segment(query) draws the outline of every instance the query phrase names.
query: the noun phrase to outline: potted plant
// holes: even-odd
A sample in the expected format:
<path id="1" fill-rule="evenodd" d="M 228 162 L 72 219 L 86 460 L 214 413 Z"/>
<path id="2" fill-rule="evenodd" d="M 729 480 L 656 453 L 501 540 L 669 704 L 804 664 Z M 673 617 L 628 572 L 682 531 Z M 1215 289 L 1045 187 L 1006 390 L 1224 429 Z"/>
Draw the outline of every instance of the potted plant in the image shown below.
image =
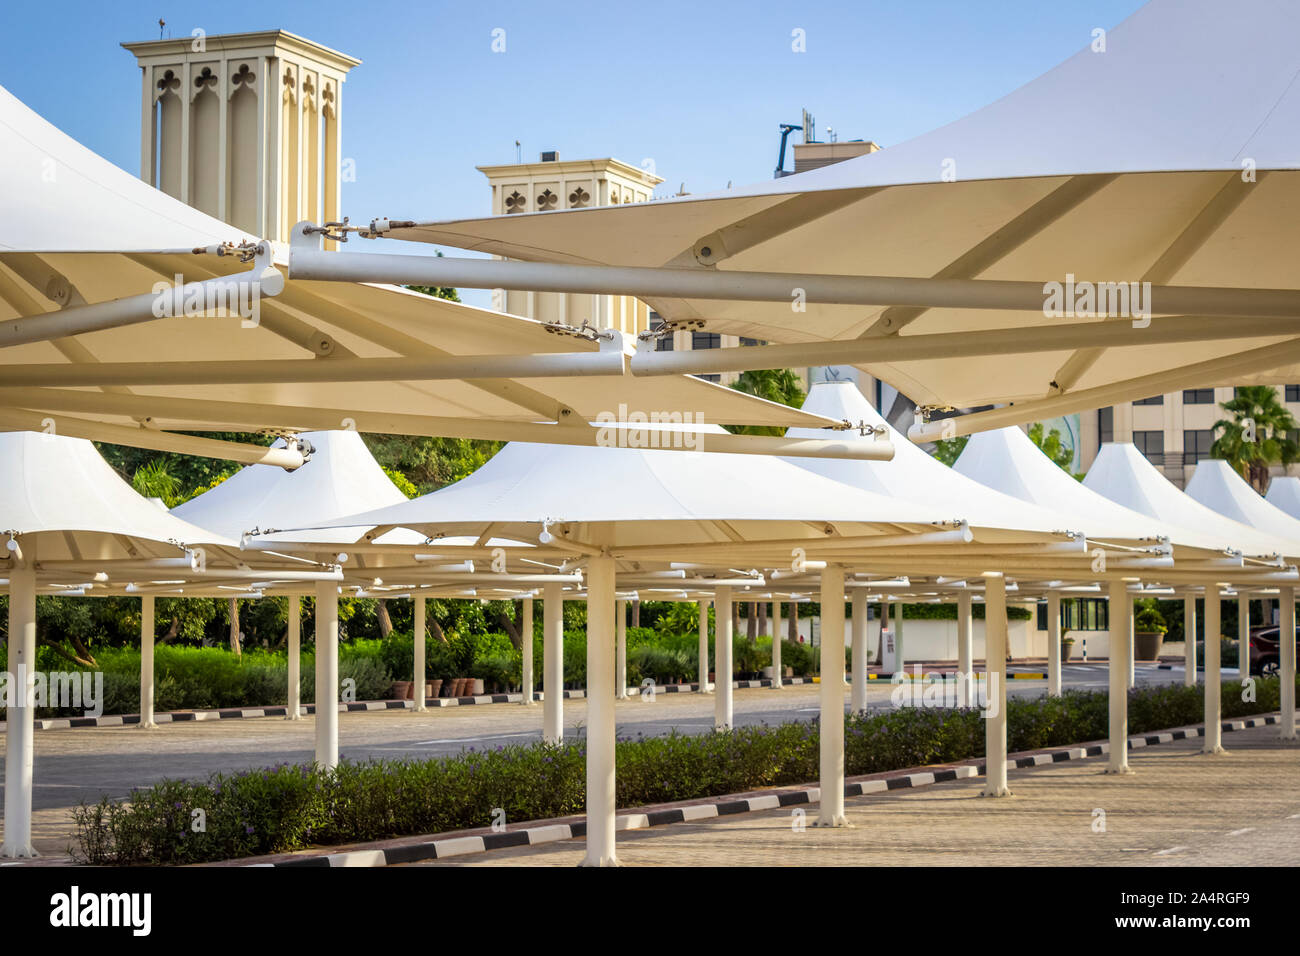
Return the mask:
<path id="1" fill-rule="evenodd" d="M 1141 599 L 1135 612 L 1134 660 L 1153 661 L 1158 660 L 1163 637 L 1168 629 L 1165 619 L 1158 609 L 1154 599 Z"/>
<path id="2" fill-rule="evenodd" d="M 1067 636 L 1063 636 L 1060 641 L 1060 659 L 1063 661 L 1069 661 L 1070 657 L 1075 640 L 1074 638 Z"/>

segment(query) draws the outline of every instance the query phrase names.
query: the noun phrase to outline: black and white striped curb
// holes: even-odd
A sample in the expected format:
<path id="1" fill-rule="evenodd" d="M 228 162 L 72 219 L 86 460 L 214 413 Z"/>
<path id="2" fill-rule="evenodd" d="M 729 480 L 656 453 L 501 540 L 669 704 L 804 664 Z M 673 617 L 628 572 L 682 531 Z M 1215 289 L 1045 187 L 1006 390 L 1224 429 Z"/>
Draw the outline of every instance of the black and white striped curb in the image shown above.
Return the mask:
<path id="1" fill-rule="evenodd" d="M 156 724 L 288 716 L 288 705 L 273 706 L 166 712 L 158 713 L 153 717 Z M 140 724 L 140 715 L 132 714 L 91 717 L 53 718 L 35 719 L 35 728 L 41 730 L 98 727 L 131 726 Z M 523 703 L 523 693 L 498 693 L 449 698 L 426 698 L 426 706 L 432 708 L 511 703 Z M 338 707 L 340 713 L 414 709 L 413 700 L 381 700 L 357 702 L 341 702 Z M 656 685 L 654 694 L 699 693 L 699 684 Z M 732 681 L 735 688 L 772 687 L 771 679 Z M 563 690 L 565 700 L 585 699 L 585 690 Z M 784 678 L 786 686 L 813 683 L 809 678 Z M 315 704 L 307 704 L 300 707 L 300 714 L 306 716 L 315 715 Z M 628 697 L 639 697 L 644 692 L 642 687 L 628 687 Z M 534 693 L 535 701 L 544 701 L 544 692 Z M 7 729 L 7 721 L 0 721 L 0 733 Z"/>
<path id="2" fill-rule="evenodd" d="M 349 851 L 308 856 L 273 862 L 246 864 L 253 867 L 375 867 L 441 859 L 515 847 L 536 846 L 585 836 L 586 823 L 580 820 L 572 823 L 551 823 L 505 832 L 447 838 L 386 848 Z M 752 812 L 820 803 L 819 786 L 768 793 L 728 801 L 625 813 L 616 817 L 616 831 L 638 830 Z M 902 773 L 884 778 L 846 783 L 845 796 L 850 797 L 908 789 L 985 775 L 985 763 L 962 764 L 937 770 Z M 1049 751 L 1006 760 L 1007 769 L 1021 769 L 1109 754 L 1109 742 Z M 1204 727 L 1189 727 L 1128 738 L 1130 750 L 1204 736 Z M 1221 723 L 1222 730 L 1228 732 L 1280 723 L 1278 714 Z"/>

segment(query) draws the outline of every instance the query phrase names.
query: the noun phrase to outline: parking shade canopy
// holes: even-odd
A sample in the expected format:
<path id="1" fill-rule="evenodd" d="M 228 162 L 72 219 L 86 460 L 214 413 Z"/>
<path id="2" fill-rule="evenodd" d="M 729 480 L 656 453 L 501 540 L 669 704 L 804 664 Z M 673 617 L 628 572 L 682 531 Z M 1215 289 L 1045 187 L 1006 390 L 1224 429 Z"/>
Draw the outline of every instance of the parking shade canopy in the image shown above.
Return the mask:
<path id="1" fill-rule="evenodd" d="M 1293 251 L 1300 246 L 1300 52 L 1300 8 L 1288 0 L 1153 0 L 1052 70 L 962 119 L 898 145 L 804 173 L 719 193 L 623 206 L 509 215 L 395 227 L 384 234 L 545 263 L 710 271 L 719 297 L 640 294 L 668 321 L 702 321 L 705 329 L 780 343 L 845 342 L 862 351 L 802 364 L 854 363 L 926 406 L 963 408 L 986 403 L 1016 403 L 959 425 L 960 433 L 1111 404 L 1185 387 L 1276 381 L 1300 370 L 1300 341 L 1293 326 L 1299 277 Z M 878 302 L 838 303 L 808 286 L 801 309 L 791 308 L 794 281 L 785 283 L 782 300 L 752 301 L 726 284 L 740 274 L 856 277 L 861 291 L 877 276 Z M 1153 321 L 1112 308 L 1113 321 L 1051 309 L 1051 294 L 1110 282 L 1116 294 L 1150 282 Z M 971 280 L 1021 283 L 1014 296 L 980 296 Z M 1283 290 L 1285 306 L 1264 319 L 1258 290 Z M 890 277 L 925 281 L 906 302 Z"/>
<path id="2" fill-rule="evenodd" d="M 531 443 L 510 442 L 476 472 L 448 487 L 412 500 L 327 522 L 326 527 L 367 525 L 379 529 L 406 527 L 434 538 L 469 535 L 501 537 L 587 551 L 612 547 L 616 554 L 650 550 L 665 554 L 664 560 L 691 561 L 700 548 L 724 549 L 740 556 L 751 541 L 828 541 L 840 537 L 902 534 L 960 527 L 950 507 L 897 500 L 845 486 L 772 457 L 707 454 L 699 450 L 718 434 L 700 429 L 691 450 L 642 447 L 565 448 Z M 642 437 L 654 442 L 669 433 L 647 428 Z"/>
<path id="3" fill-rule="evenodd" d="M 29 537 L 39 536 L 39 561 L 52 565 L 61 561 L 107 562 L 180 557 L 190 548 L 204 546 L 237 550 L 237 540 L 172 515 L 152 501 L 140 495 L 111 468 L 89 441 L 54 434 L 25 432 L 0 432 L 0 527 L 7 539 L 16 540 L 20 552 Z M 0 551 L 0 558 L 12 561 L 15 551 Z"/>
<path id="4" fill-rule="evenodd" d="M 1262 531 L 1292 540 L 1300 545 L 1300 520 L 1265 499 L 1236 472 L 1228 462 L 1220 459 L 1201 459 L 1185 488 L 1186 494 L 1219 514 Z"/>
<path id="5" fill-rule="evenodd" d="M 1084 486 L 1111 500 L 1173 526 L 1197 529 L 1200 533 L 1250 557 L 1295 556 L 1300 547 L 1296 541 L 1240 523 L 1213 510 L 1179 489 L 1163 475 L 1130 443 L 1105 443 L 1100 449 L 1084 480 Z"/>
<path id="6" fill-rule="evenodd" d="M 491 376 L 481 363 L 499 356 L 584 368 L 593 361 L 621 363 L 620 341 L 555 335 L 541 323 L 425 295 L 397 286 L 283 280 L 284 247 L 262 242 L 254 263 L 241 262 L 233 247 L 258 240 L 157 190 L 80 145 L 0 88 L 0 335 L 0 428 L 39 429 L 42 418 L 55 417 L 60 434 L 195 453 L 194 447 L 166 430 L 293 432 L 354 427 L 367 432 L 572 442 L 591 441 L 590 428 L 567 428 L 621 407 L 728 424 L 826 424 L 787 407 L 684 375 L 656 382 L 623 374 L 561 374 L 541 380 Z M 176 286 L 239 277 L 249 295 L 223 314 L 185 314 L 194 286 Z M 551 422 L 566 422 L 566 429 L 537 429 Z"/>
<path id="7" fill-rule="evenodd" d="M 249 465 L 209 490 L 172 509 L 173 515 L 215 529 L 238 541 L 246 535 L 258 537 L 262 546 L 272 546 L 279 536 L 267 533 L 277 528 L 302 527 L 308 523 L 395 504 L 407 500 L 372 455 L 358 432 L 346 430 L 306 432 L 299 435 L 313 447 L 308 461 L 294 471 Z M 330 531 L 306 531 L 292 536 L 293 540 L 327 547 L 354 542 L 363 529 L 334 529 Z M 424 537 L 407 533 L 394 536 L 393 543 L 419 543 Z M 284 440 L 277 440 L 276 445 L 284 448 Z"/>
<path id="8" fill-rule="evenodd" d="M 1178 553 L 1185 548 L 1221 553 L 1229 544 L 1221 538 L 1193 527 L 1184 527 L 1122 505 L 1088 487 L 1049 459 L 1021 428 L 1012 426 L 971 435 L 954 465 L 954 470 L 976 481 L 1027 502 L 1051 506 L 1073 515 L 1084 532 L 1094 537 L 1110 536 L 1100 528 L 1125 529 L 1117 537 L 1144 540 L 1168 539 Z"/>
<path id="9" fill-rule="evenodd" d="M 1271 480 L 1266 496 L 1266 501 L 1293 517 L 1300 519 L 1300 479 L 1292 476 L 1278 476 Z"/>
<path id="10" fill-rule="evenodd" d="M 909 500 L 942 506 L 967 521 L 978 538 L 1002 539 L 1019 532 L 1047 532 L 1082 531 L 1081 516 L 1046 502 L 1032 505 L 973 480 L 947 466 L 897 432 L 868 401 L 853 381 L 840 381 L 812 384 L 802 407 L 806 411 L 883 430 L 894 445 L 895 457 L 889 462 L 848 461 L 787 459 L 789 463 L 851 486 L 899 500 Z M 1092 533 L 1115 537 L 1134 537 L 1130 523 L 1116 523 L 1095 519 Z M 824 433 L 809 429 L 790 429 L 791 437 L 824 437 Z"/>

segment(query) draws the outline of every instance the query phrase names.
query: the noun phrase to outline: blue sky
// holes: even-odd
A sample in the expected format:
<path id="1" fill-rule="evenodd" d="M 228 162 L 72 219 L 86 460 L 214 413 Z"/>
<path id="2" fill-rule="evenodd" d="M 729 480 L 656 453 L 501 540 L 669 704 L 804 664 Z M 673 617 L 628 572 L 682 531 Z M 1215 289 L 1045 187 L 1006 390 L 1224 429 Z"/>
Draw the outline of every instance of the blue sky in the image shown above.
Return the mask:
<path id="1" fill-rule="evenodd" d="M 344 184 L 344 211 L 356 223 L 381 215 L 404 219 L 479 216 L 489 212 L 489 189 L 474 165 L 513 162 L 518 139 L 526 161 L 553 147 L 566 159 L 613 156 L 637 165 L 650 158 L 669 191 L 703 192 L 771 177 L 779 143 L 778 123 L 800 121 L 802 107 L 815 114 L 822 139 L 829 124 L 841 139 L 869 138 L 887 147 L 964 115 L 1021 85 L 1088 44 L 1093 27 L 1111 28 L 1142 5 L 1141 0 L 896 0 L 892 2 L 672 2 L 648 4 L 324 1 L 249 5 L 128 0 L 71 2 L 11 3 L 4 16 L 8 40 L 0 84 L 68 133 L 129 171 L 138 173 L 140 73 L 118 42 L 158 38 L 161 15 L 171 36 L 284 28 L 363 60 L 344 86 L 343 154 L 356 162 L 357 182 Z M 492 53 L 492 30 L 505 29 L 506 52 Z M 791 32 L 805 31 L 806 53 L 792 52 Z M 466 300 L 486 306 L 487 293 L 469 293 Z"/>

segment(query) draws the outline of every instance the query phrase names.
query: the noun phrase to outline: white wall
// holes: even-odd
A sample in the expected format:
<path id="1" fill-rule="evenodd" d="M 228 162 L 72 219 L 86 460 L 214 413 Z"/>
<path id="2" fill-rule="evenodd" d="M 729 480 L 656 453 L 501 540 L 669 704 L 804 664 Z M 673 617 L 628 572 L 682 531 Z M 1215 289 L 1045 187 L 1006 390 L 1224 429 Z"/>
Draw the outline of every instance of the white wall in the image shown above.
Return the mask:
<path id="1" fill-rule="evenodd" d="M 956 662 L 958 658 L 957 635 L 958 622 L 954 620 L 921 620 L 905 619 L 904 624 L 904 651 L 908 661 L 931 661 Z M 1008 634 L 1012 658 L 1047 657 L 1047 631 L 1036 631 L 1036 620 L 1032 618 L 1028 620 L 1012 620 L 1008 622 Z M 984 654 L 984 621 L 976 618 L 973 622 L 973 654 L 976 659 L 982 659 Z M 870 620 L 868 627 L 868 653 L 875 660 L 880 641 L 879 636 L 880 620 Z M 820 618 L 800 618 L 798 625 L 799 633 L 808 643 L 814 622 L 820 636 Z M 845 645 L 852 647 L 851 620 L 845 619 Z M 1089 654 L 1094 656 L 1093 644 L 1090 631 L 1089 638 Z M 783 635 L 787 625 L 783 619 Z"/>

